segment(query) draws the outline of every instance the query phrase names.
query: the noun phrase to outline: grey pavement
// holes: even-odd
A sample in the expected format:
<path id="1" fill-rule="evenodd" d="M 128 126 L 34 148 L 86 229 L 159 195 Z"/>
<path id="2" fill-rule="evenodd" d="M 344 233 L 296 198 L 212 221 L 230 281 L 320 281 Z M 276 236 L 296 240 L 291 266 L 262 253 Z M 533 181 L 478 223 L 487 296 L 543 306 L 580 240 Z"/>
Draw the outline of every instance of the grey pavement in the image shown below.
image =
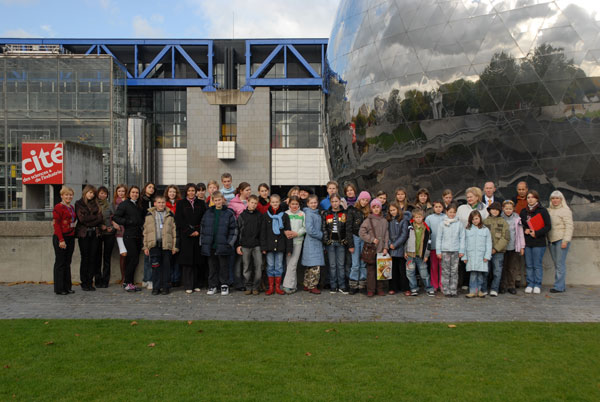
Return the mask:
<path id="1" fill-rule="evenodd" d="M 565 294 L 551 294 L 545 287 L 540 295 L 526 295 L 521 288 L 517 295 L 505 294 L 495 298 L 467 299 L 462 294 L 457 298 L 446 298 L 439 294 L 435 297 L 409 297 L 399 294 L 391 296 L 367 298 L 363 295 L 330 294 L 327 290 L 320 295 L 314 295 L 301 291 L 291 295 L 247 296 L 240 292 L 233 292 L 227 296 L 207 296 L 204 288 L 202 292 L 189 295 L 179 288 L 175 289 L 168 295 L 153 296 L 147 289 L 133 294 L 122 290 L 119 285 L 112 285 L 107 289 L 99 289 L 95 292 L 83 292 L 75 285 L 75 294 L 64 296 L 54 294 L 52 285 L 23 284 L 11 286 L 0 284 L 0 319 L 31 318 L 56 319 L 108 319 L 193 320 L 295 321 L 366 322 L 484 322 L 511 321 L 566 322 L 600 322 L 600 287 L 580 286 L 569 287 Z"/>

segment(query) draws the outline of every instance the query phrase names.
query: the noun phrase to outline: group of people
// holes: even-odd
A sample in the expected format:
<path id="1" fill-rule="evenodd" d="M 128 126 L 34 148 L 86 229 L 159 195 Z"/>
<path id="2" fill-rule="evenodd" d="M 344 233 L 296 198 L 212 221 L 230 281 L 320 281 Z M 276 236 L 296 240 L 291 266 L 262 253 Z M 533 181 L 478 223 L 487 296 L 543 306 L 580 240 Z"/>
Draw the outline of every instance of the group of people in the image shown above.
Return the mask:
<path id="1" fill-rule="evenodd" d="M 150 289 L 154 295 L 169 294 L 171 287 L 183 286 L 186 293 L 200 292 L 205 285 L 209 295 L 227 295 L 232 287 L 249 295 L 292 294 L 300 288 L 314 294 L 328 287 L 331 293 L 378 295 L 402 293 L 408 296 L 419 296 L 421 287 L 429 297 L 441 292 L 447 297 L 456 297 L 462 287 L 468 298 L 492 296 L 508 292 L 515 295 L 523 261 L 526 268 L 526 293 L 541 293 L 544 252 L 549 247 L 555 267 L 555 282 L 550 292 L 565 292 L 566 260 L 573 232 L 572 214 L 561 191 L 551 193 L 548 209 L 542 206 L 539 194 L 524 182 L 518 183 L 515 198 L 503 200 L 496 196 L 495 183 L 487 182 L 482 189 L 473 186 L 465 191 L 466 202 L 459 206 L 454 200 L 452 190 L 444 190 L 441 200 L 431 200 L 428 189 L 419 189 L 413 202 L 409 202 L 407 189 L 396 188 L 390 201 L 383 190 L 372 196 L 368 191 L 360 191 L 351 183 L 344 184 L 341 195 L 337 182 L 327 183 L 327 196 L 320 200 L 305 187 L 292 187 L 285 197 L 271 193 L 268 184 L 260 184 L 255 196 L 249 183 L 243 182 L 234 188 L 231 174 L 223 173 L 220 186 L 214 181 L 186 185 L 182 197 L 178 186 L 170 185 L 160 195 L 152 182 L 142 187 L 117 185 L 111 202 L 107 187 L 85 186 L 80 199 L 72 205 L 74 191 L 65 185 L 60 192 L 62 201 L 55 206 L 53 214 L 55 259 L 54 270 L 54 292 L 63 295 L 72 294 L 70 265 L 76 237 L 81 254 L 80 277 L 83 292 L 109 286 L 112 252 L 116 241 L 119 249 L 122 287 L 129 293 L 142 290 L 133 281 L 141 252 L 145 257 L 142 286 Z M 377 275 L 377 257 L 392 256 L 391 279 L 381 280 Z M 303 283 L 298 287 L 299 266 L 304 268 Z"/>

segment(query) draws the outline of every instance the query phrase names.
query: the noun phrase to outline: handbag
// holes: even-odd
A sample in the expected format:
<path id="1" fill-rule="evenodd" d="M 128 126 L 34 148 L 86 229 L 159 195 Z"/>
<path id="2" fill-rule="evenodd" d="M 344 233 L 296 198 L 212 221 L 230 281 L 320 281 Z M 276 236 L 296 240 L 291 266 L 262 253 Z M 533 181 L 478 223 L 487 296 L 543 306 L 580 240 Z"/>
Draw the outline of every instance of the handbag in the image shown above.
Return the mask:
<path id="1" fill-rule="evenodd" d="M 367 264 L 375 264 L 377 257 L 377 245 L 374 243 L 366 243 L 363 247 L 361 254 L 361 259 Z M 375 237 L 375 230 L 373 225 L 372 220 L 369 219 L 370 225 Z"/>

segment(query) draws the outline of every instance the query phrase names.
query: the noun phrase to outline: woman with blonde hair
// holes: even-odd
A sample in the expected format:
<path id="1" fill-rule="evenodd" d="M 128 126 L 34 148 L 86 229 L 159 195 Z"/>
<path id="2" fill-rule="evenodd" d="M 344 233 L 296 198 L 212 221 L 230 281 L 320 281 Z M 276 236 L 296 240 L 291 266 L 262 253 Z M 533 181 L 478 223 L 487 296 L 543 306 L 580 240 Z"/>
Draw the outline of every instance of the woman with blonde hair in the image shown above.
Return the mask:
<path id="1" fill-rule="evenodd" d="M 551 229 L 548 235 L 548 242 L 550 251 L 555 267 L 555 281 L 554 286 L 550 290 L 551 293 L 560 293 L 566 290 L 565 280 L 566 278 L 566 259 L 570 246 L 574 228 L 573 221 L 572 212 L 567 204 L 564 196 L 560 191 L 556 190 L 551 193 L 548 211 L 551 219 Z"/>
<path id="2" fill-rule="evenodd" d="M 71 204 L 74 193 L 73 189 L 63 185 L 60 194 L 62 201 L 55 206 L 53 212 L 53 243 L 55 255 L 55 260 L 53 272 L 54 280 L 54 292 L 59 295 L 66 295 L 75 292 L 72 290 L 71 271 L 71 263 L 74 246 L 75 229 L 77 217 L 75 209 Z"/>

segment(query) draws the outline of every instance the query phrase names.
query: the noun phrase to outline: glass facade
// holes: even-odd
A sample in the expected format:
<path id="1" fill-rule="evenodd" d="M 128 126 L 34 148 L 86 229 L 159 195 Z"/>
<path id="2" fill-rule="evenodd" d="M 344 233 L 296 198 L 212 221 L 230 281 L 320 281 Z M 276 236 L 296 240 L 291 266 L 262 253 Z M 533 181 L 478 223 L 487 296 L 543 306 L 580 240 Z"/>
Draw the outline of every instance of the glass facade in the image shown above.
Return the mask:
<path id="1" fill-rule="evenodd" d="M 104 186 L 124 179 L 126 167 L 125 152 L 126 148 L 125 113 L 126 95 L 125 74 L 114 65 L 111 56 L 55 56 L 0 56 L 0 209 L 18 209 L 22 207 L 21 158 L 21 142 L 25 140 L 41 140 L 62 139 L 97 146 L 103 148 L 104 164 Z"/>
<path id="2" fill-rule="evenodd" d="M 271 93 L 271 148 L 315 148 L 322 147 L 321 124 L 321 91 L 317 90 L 273 90 Z"/>
<path id="3" fill-rule="evenodd" d="M 491 180 L 497 184 L 501 197 L 514 197 L 516 182 L 525 180 L 540 193 L 545 204 L 551 191 L 557 188 L 564 193 L 577 219 L 600 220 L 600 180 L 600 63 L 600 2 L 517 0 L 481 1 L 343 0 L 340 4 L 327 51 L 329 67 L 327 110 L 327 146 L 329 162 L 334 179 L 355 181 L 362 188 L 391 191 L 398 186 L 405 186 L 413 196 L 419 187 L 429 188 L 434 198 L 439 198 L 443 189 L 449 188 L 461 196 L 466 188 Z"/>

